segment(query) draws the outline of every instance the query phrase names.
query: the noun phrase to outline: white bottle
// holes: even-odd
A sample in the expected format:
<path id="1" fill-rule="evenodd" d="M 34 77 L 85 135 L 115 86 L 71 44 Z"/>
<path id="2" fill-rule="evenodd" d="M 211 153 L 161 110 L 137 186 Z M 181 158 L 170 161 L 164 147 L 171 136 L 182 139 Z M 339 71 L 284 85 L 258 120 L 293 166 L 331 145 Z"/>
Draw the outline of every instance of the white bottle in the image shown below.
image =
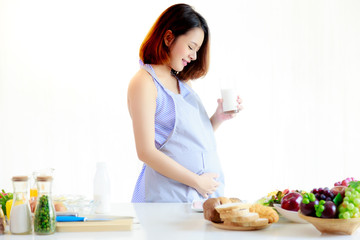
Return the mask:
<path id="1" fill-rule="evenodd" d="M 94 179 L 94 195 L 95 213 L 106 213 L 110 212 L 111 208 L 110 200 L 111 196 L 110 189 L 110 179 L 107 171 L 107 167 L 105 162 L 97 162 L 96 169 L 96 171 Z"/>

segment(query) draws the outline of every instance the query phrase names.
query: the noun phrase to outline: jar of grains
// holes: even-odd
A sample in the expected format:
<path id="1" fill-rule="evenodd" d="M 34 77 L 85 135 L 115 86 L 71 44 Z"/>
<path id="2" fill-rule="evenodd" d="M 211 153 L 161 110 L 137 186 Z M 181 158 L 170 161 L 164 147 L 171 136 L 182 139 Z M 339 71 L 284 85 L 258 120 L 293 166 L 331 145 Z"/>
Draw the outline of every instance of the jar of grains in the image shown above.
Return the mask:
<path id="1" fill-rule="evenodd" d="M 34 223 L 34 232 L 37 234 L 54 234 L 56 227 L 56 214 L 53 202 L 51 193 L 52 189 L 52 176 L 38 176 L 36 180 L 37 182 L 37 187 L 38 195 L 37 202 L 35 210 Z"/>

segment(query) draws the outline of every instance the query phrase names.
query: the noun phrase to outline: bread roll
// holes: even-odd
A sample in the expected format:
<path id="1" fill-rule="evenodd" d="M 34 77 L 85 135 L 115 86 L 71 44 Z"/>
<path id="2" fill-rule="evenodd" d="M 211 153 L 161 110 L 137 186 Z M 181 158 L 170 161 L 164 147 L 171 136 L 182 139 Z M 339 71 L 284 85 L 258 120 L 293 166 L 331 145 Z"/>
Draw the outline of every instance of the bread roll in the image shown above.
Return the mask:
<path id="1" fill-rule="evenodd" d="M 220 217 L 220 215 L 215 209 L 215 207 L 219 206 L 221 204 L 219 199 L 217 198 L 208 198 L 203 204 L 203 210 L 204 218 L 215 223 L 221 223 L 223 222 Z"/>
<path id="2" fill-rule="evenodd" d="M 269 207 L 259 204 L 254 204 L 250 206 L 250 212 L 255 212 L 259 214 L 260 218 L 264 218 L 268 219 L 268 222 L 271 223 L 275 223 L 279 220 L 279 216 L 278 214 L 273 208 Z"/>

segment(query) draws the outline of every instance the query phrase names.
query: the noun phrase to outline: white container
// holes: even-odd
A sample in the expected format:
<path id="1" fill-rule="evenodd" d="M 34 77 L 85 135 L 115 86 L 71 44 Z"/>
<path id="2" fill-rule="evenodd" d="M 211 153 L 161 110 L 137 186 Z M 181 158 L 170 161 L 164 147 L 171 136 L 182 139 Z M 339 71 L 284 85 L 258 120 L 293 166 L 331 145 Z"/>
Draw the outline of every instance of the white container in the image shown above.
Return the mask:
<path id="1" fill-rule="evenodd" d="M 223 107 L 223 112 L 229 114 L 237 113 L 238 111 L 238 105 L 237 98 L 238 96 L 236 82 L 237 77 L 232 74 L 233 73 L 226 72 L 225 73 L 224 72 L 219 80 L 220 80 L 221 97 L 223 101 L 222 105 Z"/>
<path id="2" fill-rule="evenodd" d="M 111 210 L 111 205 L 110 200 L 111 202 L 110 180 L 107 170 L 107 166 L 105 162 L 98 162 L 96 166 L 96 171 L 94 179 L 94 185 L 93 192 L 95 208 L 95 213 L 109 213 Z"/>
<path id="3" fill-rule="evenodd" d="M 237 109 L 238 104 L 237 99 L 237 94 L 235 90 L 235 89 L 228 88 L 226 89 L 221 89 L 221 94 L 223 101 L 223 112 L 226 113 L 237 113 L 238 111 L 238 107 Z"/>
<path id="4" fill-rule="evenodd" d="M 32 224 L 30 207 L 29 202 L 29 185 L 27 176 L 15 176 L 12 178 L 14 191 L 13 198 L 13 202 L 12 207 L 10 213 L 10 232 L 13 234 L 32 234 Z"/>
<path id="5" fill-rule="evenodd" d="M 24 203 L 12 207 L 11 209 L 10 220 L 10 232 L 13 234 L 31 234 L 32 230 L 32 226 L 31 215 L 30 210 L 28 204 Z"/>

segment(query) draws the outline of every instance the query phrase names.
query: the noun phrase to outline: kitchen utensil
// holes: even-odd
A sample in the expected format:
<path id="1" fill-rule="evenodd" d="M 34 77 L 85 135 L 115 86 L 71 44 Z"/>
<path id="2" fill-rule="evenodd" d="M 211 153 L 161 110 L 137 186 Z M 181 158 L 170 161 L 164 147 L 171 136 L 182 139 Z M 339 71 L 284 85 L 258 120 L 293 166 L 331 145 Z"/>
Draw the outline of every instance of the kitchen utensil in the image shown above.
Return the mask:
<path id="1" fill-rule="evenodd" d="M 129 231 L 132 229 L 133 221 L 134 217 L 118 216 L 101 216 L 101 218 L 106 218 L 112 219 L 107 221 L 94 221 L 62 222 L 56 222 L 56 232 L 91 232 L 114 231 Z M 95 218 L 96 216 L 89 216 L 89 218 Z"/>
<path id="2" fill-rule="evenodd" d="M 227 225 L 223 223 L 217 223 L 211 222 L 214 227 L 221 229 L 227 230 L 244 231 L 250 231 L 263 229 L 268 227 L 272 224 L 268 224 L 264 226 L 251 226 L 245 227 L 239 226 Z"/>
<path id="3" fill-rule="evenodd" d="M 77 222 L 94 221 L 109 221 L 113 219 L 109 218 L 89 218 L 85 217 L 71 216 L 57 216 L 56 219 L 57 222 Z"/>

